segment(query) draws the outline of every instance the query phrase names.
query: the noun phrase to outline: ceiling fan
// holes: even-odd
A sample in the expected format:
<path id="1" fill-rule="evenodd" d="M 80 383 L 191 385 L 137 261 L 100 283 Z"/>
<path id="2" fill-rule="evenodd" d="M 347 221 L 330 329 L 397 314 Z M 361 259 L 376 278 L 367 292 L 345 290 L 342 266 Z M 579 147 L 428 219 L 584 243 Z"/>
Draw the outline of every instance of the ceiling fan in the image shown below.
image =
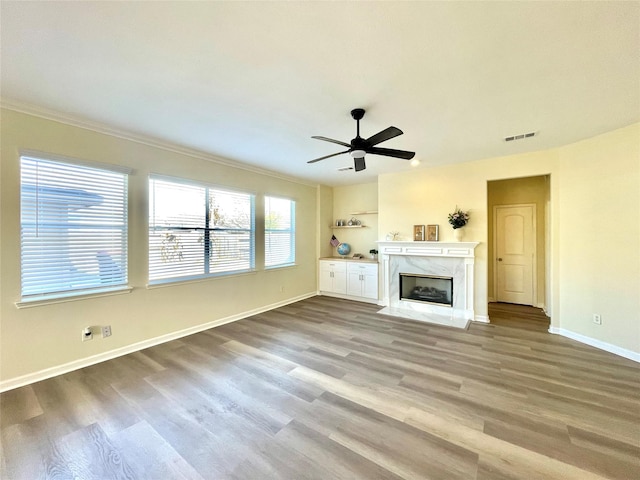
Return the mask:
<path id="1" fill-rule="evenodd" d="M 314 163 L 328 158 L 346 153 L 350 154 L 354 160 L 355 171 L 360 171 L 366 169 L 365 160 L 365 154 L 373 154 L 387 156 L 409 160 L 415 156 L 415 152 L 384 148 L 374 147 L 383 142 L 403 134 L 401 130 L 393 126 L 389 127 L 366 139 L 360 138 L 359 122 L 363 117 L 365 113 L 364 109 L 358 108 L 351 111 L 351 115 L 357 122 L 357 133 L 355 138 L 349 143 L 321 136 L 312 136 L 312 138 L 321 140 L 337 144 L 348 147 L 348 150 L 332 154 L 308 161 L 307 163 Z"/>

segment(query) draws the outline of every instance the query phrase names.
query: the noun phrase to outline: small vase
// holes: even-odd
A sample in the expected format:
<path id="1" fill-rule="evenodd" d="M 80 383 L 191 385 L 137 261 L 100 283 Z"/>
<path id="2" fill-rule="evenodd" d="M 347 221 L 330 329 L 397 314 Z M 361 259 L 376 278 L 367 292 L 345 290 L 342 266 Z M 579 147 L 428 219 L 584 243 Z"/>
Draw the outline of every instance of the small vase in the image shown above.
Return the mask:
<path id="1" fill-rule="evenodd" d="M 456 228 L 458 229 L 454 229 L 454 236 L 456 241 L 460 242 L 463 240 L 463 236 L 464 236 L 462 228 Z"/>

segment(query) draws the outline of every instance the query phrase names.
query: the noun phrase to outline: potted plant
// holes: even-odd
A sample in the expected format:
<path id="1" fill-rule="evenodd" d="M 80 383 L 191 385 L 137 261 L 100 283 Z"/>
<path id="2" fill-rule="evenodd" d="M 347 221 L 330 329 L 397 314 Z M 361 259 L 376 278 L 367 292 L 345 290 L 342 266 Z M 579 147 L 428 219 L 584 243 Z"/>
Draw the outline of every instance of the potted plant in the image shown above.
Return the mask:
<path id="1" fill-rule="evenodd" d="M 376 259 L 378 252 L 378 250 L 376 249 L 371 249 L 369 252 L 372 259 Z"/>
<path id="2" fill-rule="evenodd" d="M 456 206 L 454 212 L 448 215 L 448 221 L 452 226 L 454 230 L 454 234 L 457 241 L 461 241 L 462 237 L 462 229 L 468 222 L 470 217 L 469 213 L 464 211 L 460 209 Z"/>

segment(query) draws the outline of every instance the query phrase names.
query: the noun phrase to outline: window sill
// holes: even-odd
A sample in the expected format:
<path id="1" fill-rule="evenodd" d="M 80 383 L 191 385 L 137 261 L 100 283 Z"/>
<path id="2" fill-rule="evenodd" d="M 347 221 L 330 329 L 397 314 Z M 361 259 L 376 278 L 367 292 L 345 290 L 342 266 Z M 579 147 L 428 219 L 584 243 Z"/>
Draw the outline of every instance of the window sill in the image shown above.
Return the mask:
<path id="1" fill-rule="evenodd" d="M 84 293 L 73 293 L 46 296 L 44 295 L 22 300 L 14 303 L 18 309 L 35 307 L 83 300 L 130 293 L 134 289 L 131 287 L 123 287 L 107 288 Z"/>

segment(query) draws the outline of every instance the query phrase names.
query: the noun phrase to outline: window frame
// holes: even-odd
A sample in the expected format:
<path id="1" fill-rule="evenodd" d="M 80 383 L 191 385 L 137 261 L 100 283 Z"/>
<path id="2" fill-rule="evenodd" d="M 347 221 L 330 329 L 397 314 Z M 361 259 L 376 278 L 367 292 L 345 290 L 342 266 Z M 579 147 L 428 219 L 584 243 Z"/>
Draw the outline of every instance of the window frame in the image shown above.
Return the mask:
<path id="1" fill-rule="evenodd" d="M 147 237 L 148 253 L 147 288 L 155 288 L 173 284 L 197 281 L 203 281 L 214 278 L 221 278 L 252 273 L 256 271 L 255 263 L 256 249 L 256 224 L 255 219 L 256 195 L 252 192 L 231 187 L 196 181 L 190 179 L 151 173 L 148 177 L 148 196 L 149 200 L 148 211 L 148 224 Z M 152 277 L 152 264 L 151 257 L 152 253 L 151 236 L 153 231 L 161 231 L 182 230 L 182 227 L 161 227 L 154 224 L 152 215 L 154 215 L 152 201 L 152 181 L 158 181 L 171 183 L 189 188 L 204 189 L 205 193 L 205 202 L 203 214 L 204 227 L 184 228 L 188 230 L 201 230 L 203 237 L 202 241 L 203 245 L 202 253 L 203 257 L 203 273 L 190 274 L 177 276 L 163 277 Z M 247 232 L 249 243 L 248 267 L 237 269 L 221 271 L 212 271 L 210 259 L 210 239 L 214 232 L 230 231 Z M 233 195 L 247 195 L 249 202 L 249 229 L 235 228 L 215 228 L 210 225 L 211 214 L 210 209 L 210 192 L 227 193 Z"/>
<path id="2" fill-rule="evenodd" d="M 288 197 L 276 195 L 269 195 L 265 194 L 263 198 L 264 200 L 264 213 L 265 217 L 264 232 L 264 266 L 265 270 L 290 267 L 296 265 L 296 200 Z M 287 232 L 289 235 L 290 248 L 289 252 L 289 256 L 286 262 L 271 264 L 267 264 L 267 237 L 269 232 Z M 289 218 L 290 220 L 288 229 L 267 229 L 267 220 L 270 212 L 267 212 L 267 205 L 269 199 L 289 201 Z"/>
<path id="3" fill-rule="evenodd" d="M 31 150 L 20 150 L 18 154 L 19 168 L 20 282 L 20 299 L 14 303 L 19 308 L 71 301 L 130 292 L 132 289 L 129 285 L 129 194 L 131 169 L 120 165 L 102 163 Z M 107 279 L 118 279 L 115 283 L 104 286 L 100 271 L 96 276 L 100 279 L 78 288 L 62 288 L 62 282 L 56 285 L 52 282 L 49 286 L 49 290 L 42 289 L 25 293 L 25 276 L 37 275 L 38 271 L 25 273 L 33 268 L 34 252 L 29 252 L 35 239 L 27 232 L 30 221 L 24 217 L 29 215 L 29 210 L 34 208 L 36 230 L 40 220 L 38 212 L 44 209 L 49 214 L 42 224 L 53 222 L 50 211 L 55 202 L 59 205 L 65 195 L 54 195 L 41 201 L 39 197 L 39 181 L 43 181 L 43 189 L 47 181 L 52 182 L 52 173 L 38 177 L 38 168 L 34 166 L 28 167 L 24 163 L 31 161 L 54 166 L 60 166 L 58 174 L 62 175 L 70 169 L 86 169 L 89 177 L 89 170 L 95 170 L 102 173 L 123 176 L 115 183 L 122 185 L 121 196 L 116 198 L 122 210 L 121 216 L 115 215 L 110 218 L 98 215 L 84 215 L 79 218 L 85 222 L 96 218 L 102 219 L 102 223 L 90 223 L 95 228 L 109 228 L 119 230 L 118 240 L 120 261 L 116 263 L 121 274 L 113 274 Z M 25 195 L 25 175 L 35 175 L 36 185 L 35 200 Z M 60 182 L 61 186 L 51 186 L 47 188 L 81 192 L 83 185 L 70 187 L 74 181 L 67 180 Z M 75 244 L 73 254 L 78 255 L 87 254 L 81 250 L 81 244 Z M 109 183 L 96 183 L 94 190 L 99 190 L 107 187 Z M 53 255 L 59 255 L 60 251 L 47 251 L 48 259 Z M 95 248 L 103 246 L 113 247 L 113 242 L 105 242 Z M 69 220 L 65 219 L 56 219 L 54 224 Z M 69 265 L 73 265 L 73 261 L 69 258 Z"/>

